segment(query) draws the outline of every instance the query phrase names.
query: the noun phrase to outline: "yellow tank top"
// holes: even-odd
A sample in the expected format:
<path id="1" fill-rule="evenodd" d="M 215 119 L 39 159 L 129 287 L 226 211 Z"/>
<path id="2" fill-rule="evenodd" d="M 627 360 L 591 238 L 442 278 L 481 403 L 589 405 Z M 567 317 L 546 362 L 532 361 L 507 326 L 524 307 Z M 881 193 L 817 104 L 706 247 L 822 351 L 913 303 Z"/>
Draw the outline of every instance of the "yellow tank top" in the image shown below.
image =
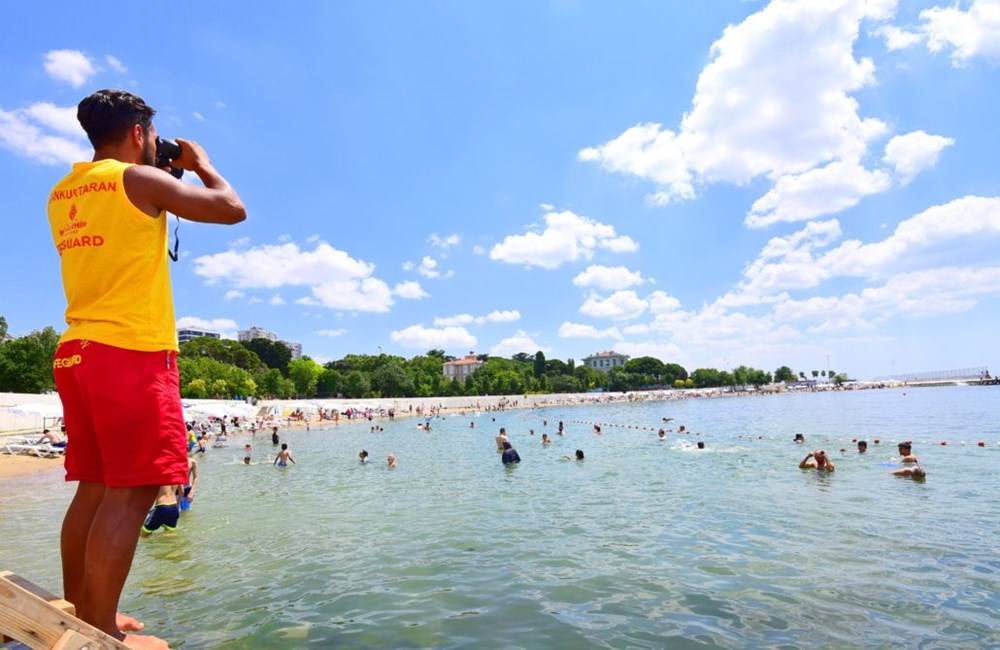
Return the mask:
<path id="1" fill-rule="evenodd" d="M 113 159 L 74 164 L 72 171 L 53 188 L 48 203 L 48 216 L 54 243 L 60 257 L 62 278 L 67 302 L 66 321 L 69 326 L 59 342 L 86 339 L 121 348 L 140 351 L 178 350 L 178 346 L 167 255 L 167 220 L 165 212 L 153 218 L 132 204 L 125 191 L 123 173 L 131 165 Z"/>

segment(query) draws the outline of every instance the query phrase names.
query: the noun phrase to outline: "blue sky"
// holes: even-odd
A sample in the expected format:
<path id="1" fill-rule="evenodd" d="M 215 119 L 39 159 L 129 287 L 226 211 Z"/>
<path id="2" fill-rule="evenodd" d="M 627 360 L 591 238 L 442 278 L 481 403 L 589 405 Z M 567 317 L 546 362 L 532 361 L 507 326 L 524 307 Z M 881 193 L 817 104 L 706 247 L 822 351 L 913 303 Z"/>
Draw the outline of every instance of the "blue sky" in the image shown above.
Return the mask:
<path id="1" fill-rule="evenodd" d="M 321 361 L 352 352 L 415 354 L 433 347 L 508 355 L 520 351 L 574 359 L 609 348 L 697 366 L 832 367 L 860 377 L 978 365 L 1000 366 L 992 331 L 1000 315 L 1000 176 L 995 172 L 1000 96 L 1000 1 L 896 3 L 847 0 L 834 2 L 588 3 L 566 1 L 505 3 L 305 3 L 279 8 L 215 2 L 207 9 L 166 5 L 123 12 L 109 5 L 71 11 L 73 20 L 50 20 L 58 10 L 8 6 L 8 24 L 39 26 L 10 33 L 0 54 L 0 206 L 6 241 L 0 261 L 0 309 L 15 334 L 62 321 L 64 300 L 44 212 L 46 192 L 88 148 L 72 118 L 77 101 L 97 88 L 122 86 L 156 106 L 160 134 L 198 140 L 245 200 L 250 218 L 236 227 L 181 225 L 182 260 L 172 268 L 177 315 L 190 324 L 206 321 L 226 333 L 255 324 L 274 330 Z"/>

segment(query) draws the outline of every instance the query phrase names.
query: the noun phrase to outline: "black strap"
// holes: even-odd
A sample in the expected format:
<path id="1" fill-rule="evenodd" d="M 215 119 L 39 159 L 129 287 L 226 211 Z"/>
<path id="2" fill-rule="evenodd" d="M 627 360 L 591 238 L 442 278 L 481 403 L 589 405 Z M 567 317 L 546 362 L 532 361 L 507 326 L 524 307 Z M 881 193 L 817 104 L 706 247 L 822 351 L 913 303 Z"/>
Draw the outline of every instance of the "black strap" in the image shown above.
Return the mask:
<path id="1" fill-rule="evenodd" d="M 168 249 L 168 256 L 175 262 L 177 262 L 179 258 L 179 231 L 180 219 L 177 217 L 175 217 L 176 221 L 174 232 L 174 244 L 173 251 Z"/>

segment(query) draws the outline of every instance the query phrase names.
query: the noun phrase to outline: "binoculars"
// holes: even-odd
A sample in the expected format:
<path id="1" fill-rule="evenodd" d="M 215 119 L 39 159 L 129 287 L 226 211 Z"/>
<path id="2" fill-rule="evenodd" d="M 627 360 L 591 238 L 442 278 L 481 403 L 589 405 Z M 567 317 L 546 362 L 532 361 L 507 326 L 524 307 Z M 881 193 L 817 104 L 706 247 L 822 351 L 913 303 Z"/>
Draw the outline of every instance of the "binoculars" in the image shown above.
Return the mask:
<path id="1" fill-rule="evenodd" d="M 163 168 L 169 167 L 169 173 L 179 180 L 183 174 L 183 169 L 172 166 L 172 161 L 181 156 L 181 146 L 173 140 L 156 137 L 156 167 Z"/>

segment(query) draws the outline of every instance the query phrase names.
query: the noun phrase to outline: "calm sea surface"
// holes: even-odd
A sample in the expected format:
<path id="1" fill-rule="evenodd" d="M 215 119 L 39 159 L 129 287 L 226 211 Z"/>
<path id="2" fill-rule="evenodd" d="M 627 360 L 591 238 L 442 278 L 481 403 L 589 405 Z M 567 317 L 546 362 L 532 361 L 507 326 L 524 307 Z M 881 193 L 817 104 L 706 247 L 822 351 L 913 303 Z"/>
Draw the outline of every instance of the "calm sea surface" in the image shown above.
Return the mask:
<path id="1" fill-rule="evenodd" d="M 356 647 L 654 648 L 721 647 L 886 647 L 979 648 L 1000 645 L 1000 387 L 962 387 L 793 395 L 517 411 L 435 419 L 432 433 L 417 431 L 413 419 L 382 423 L 386 432 L 373 434 L 366 423 L 285 435 L 299 464 L 285 470 L 240 464 L 243 438 L 206 454 L 200 496 L 176 533 L 141 541 L 122 605 L 179 648 Z M 58 528 L 72 489 L 56 474 L 0 483 L 0 565 L 57 590 L 60 584 Z M 910 438 L 930 477 L 923 484 L 890 476 L 896 441 Z M 838 470 L 829 476 L 796 469 L 801 456 L 819 446 L 830 452 Z M 523 462 L 513 470 L 501 467 L 492 437 L 504 425 Z M 654 432 L 609 425 L 659 427 L 663 416 L 702 434 L 657 441 Z M 254 452 L 259 461 L 273 453 L 270 441 L 258 436 Z M 863 457 L 853 452 L 852 437 L 867 438 L 871 451 Z M 399 456 L 399 469 L 388 471 L 383 460 L 390 451 Z M 366 447 L 376 462 L 360 467 L 356 453 Z M 587 454 L 583 463 L 561 460 L 579 447 Z M 601 437 L 579 422 L 605 422 Z M 790 442 L 797 431 L 807 436 L 806 448 Z M 567 436 L 554 435 L 559 419 L 567 423 Z M 542 431 L 555 438 L 551 447 L 541 447 Z M 706 441 L 706 451 L 692 450 L 695 440 Z"/>

